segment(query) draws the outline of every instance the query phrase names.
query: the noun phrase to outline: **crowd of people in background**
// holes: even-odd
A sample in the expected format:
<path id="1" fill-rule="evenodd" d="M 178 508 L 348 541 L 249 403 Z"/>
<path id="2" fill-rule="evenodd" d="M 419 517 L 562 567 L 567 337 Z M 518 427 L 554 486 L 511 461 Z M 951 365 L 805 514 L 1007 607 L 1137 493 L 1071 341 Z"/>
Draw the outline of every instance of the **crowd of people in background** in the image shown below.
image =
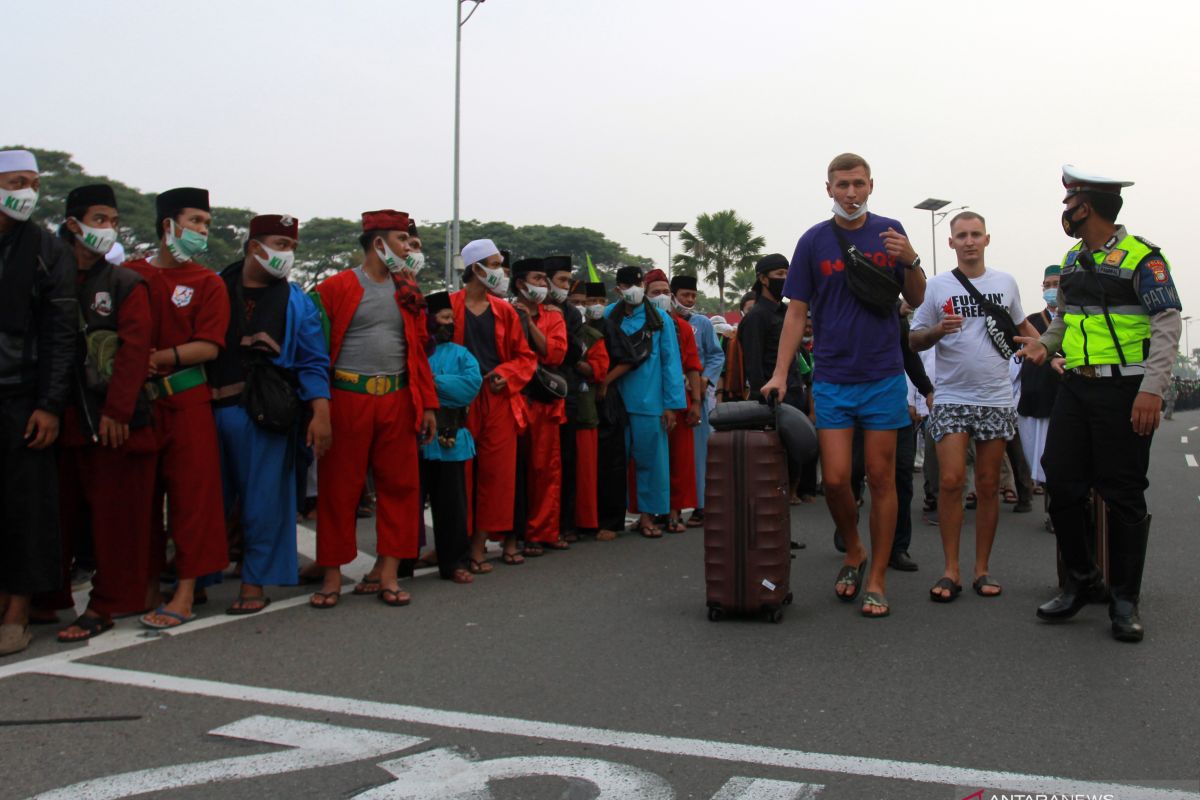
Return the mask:
<path id="1" fill-rule="evenodd" d="M 873 183 L 866 160 L 844 153 L 827 170 L 834 217 L 803 234 L 792 257 L 763 256 L 737 324 L 696 312 L 697 278 L 623 265 L 610 286 L 563 254 L 510 254 L 486 238 L 462 247 L 462 289 L 423 294 L 415 279 L 422 262 L 420 233 L 407 212 L 386 209 L 362 213 L 362 264 L 329 277 L 309 292 L 287 280 L 302 240 L 295 216 L 259 214 L 251 222 L 241 258 L 218 272 L 198 264 L 212 221 L 208 191 L 184 186 L 157 195 L 158 250 L 147 258 L 111 263 L 121 213 L 111 186 L 94 184 L 71 191 L 56 233 L 28 222 L 40 188 L 36 159 L 26 151 L 3 151 L 0 160 L 0 446 L 4 452 L 0 576 L 0 655 L 19 652 L 32 640 L 29 625 L 73 608 L 72 575 L 84 563 L 92 574 L 87 608 L 56 634 L 64 644 L 99 636 L 128 614 L 154 630 L 186 625 L 232 561 L 242 584 L 227 614 L 258 614 L 271 603 L 267 588 L 313 581 L 312 609 L 329 610 L 341 605 L 345 566 L 356 560 L 358 519 L 374 516 L 376 564 L 351 589 L 395 607 L 413 600 L 402 581 L 421 565 L 460 585 L 588 538 L 610 542 L 626 527 L 649 540 L 703 526 L 710 411 L 721 401 L 775 399 L 808 413 L 821 434 L 818 460 L 788 465 L 793 503 L 806 504 L 823 494 L 835 524 L 834 546 L 846 556 L 833 588 L 848 603 L 863 593 L 862 616 L 889 616 L 885 570 L 918 570 L 909 554 L 915 465 L 923 455 L 925 519 L 940 528 L 946 565 L 929 598 L 948 604 L 962 591 L 959 542 L 964 508 L 976 508 L 973 591 L 991 599 L 1004 591 L 989 564 L 1003 502 L 1025 513 L 1048 481 L 1041 464 L 1064 363 L 1020 356 L 1073 310 L 1060 289 L 1061 265 L 1045 269 L 1042 310 L 1026 316 L 1014 277 L 984 265 L 990 237 L 981 214 L 962 212 L 949 221 L 957 268 L 928 280 L 900 222 L 866 210 Z M 316 561 L 300 569 L 296 516 L 316 519 Z M 1167 403 L 1196 403 L 1196 382 L 1176 382 Z M 859 535 L 859 508 L 869 489 L 868 540 Z"/>

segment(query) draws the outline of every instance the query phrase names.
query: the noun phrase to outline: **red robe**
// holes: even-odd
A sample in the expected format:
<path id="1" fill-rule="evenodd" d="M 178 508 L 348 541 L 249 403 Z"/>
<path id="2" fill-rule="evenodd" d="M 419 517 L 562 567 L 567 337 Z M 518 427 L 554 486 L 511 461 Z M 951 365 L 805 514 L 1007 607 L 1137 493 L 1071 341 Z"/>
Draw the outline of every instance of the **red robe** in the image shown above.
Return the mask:
<path id="1" fill-rule="evenodd" d="M 59 440 L 59 498 L 63 551 L 63 585 L 57 593 L 34 598 L 38 609 L 73 609 L 70 576 L 76 532 L 90 529 L 96 564 L 88 606 L 103 617 L 140 612 L 145 608 L 146 585 L 151 575 L 152 514 L 148 513 L 154 502 L 157 443 L 152 425 L 133 429 L 123 447 L 116 449 L 95 443 L 85 434 L 78 404 L 72 401 L 64 411 Z M 117 310 L 118 347 L 101 415 L 128 424 L 146 378 L 153 330 L 149 286 L 141 283 L 129 293 Z M 81 269 L 77 283 L 82 284 L 89 274 Z"/>
<path id="2" fill-rule="evenodd" d="M 528 512 L 524 538 L 531 543 L 557 541 L 560 537 L 561 494 L 562 470 L 559 427 L 566 421 L 565 400 L 558 400 L 551 403 L 529 402 L 529 426 L 525 433 L 526 477 Z M 552 369 L 560 367 L 567 351 L 567 333 L 564 315 L 558 309 L 548 305 L 540 305 L 538 315 L 532 321 L 546 338 L 546 354 L 537 358 L 541 365 Z"/>
<path id="3" fill-rule="evenodd" d="M 694 508 L 698 506 L 694 448 L 694 429 L 687 424 L 687 410 L 676 412 L 676 424 L 669 435 L 671 482 L 671 509 Z M 703 372 L 703 365 L 700 359 L 693 329 L 689 322 L 673 314 L 671 318 L 675 324 L 680 350 L 682 368 L 685 376 L 690 372 Z M 686 385 L 687 407 L 691 409 L 693 402 L 690 385 Z"/>
<path id="4" fill-rule="evenodd" d="M 439 407 L 425 346 L 427 335 L 426 315 L 400 306 L 406 345 L 407 387 L 384 395 L 369 395 L 332 388 L 331 399 L 332 446 L 318 463 L 318 533 L 317 564 L 328 567 L 345 565 L 357 557 L 356 511 L 368 468 L 373 471 L 377 500 L 376 527 L 378 555 L 399 558 L 417 557 L 420 518 L 418 436 L 425 410 Z M 322 282 L 317 289 L 330 324 L 330 362 L 335 366 L 343 342 L 364 291 L 354 270 L 343 271 Z"/>
<path id="5" fill-rule="evenodd" d="M 172 396 L 160 396 L 154 403 L 154 425 L 159 447 L 158 460 L 158 480 L 166 495 L 169 518 L 167 528 L 176 546 L 175 567 L 180 579 L 196 578 L 223 570 L 228 564 L 223 498 L 216 429 L 211 407 L 211 392 L 207 382 Z M 230 311 L 225 283 L 211 270 L 191 261 L 171 269 L 159 269 L 142 258 L 124 265 L 138 272 L 150 285 L 153 326 L 152 346 L 160 351 L 195 341 L 206 341 L 223 348 Z M 151 571 L 156 574 L 165 555 L 160 512 L 153 516 L 159 541 L 155 544 Z"/>
<path id="6" fill-rule="evenodd" d="M 595 530 L 599 528 L 598 517 L 598 427 L 577 429 L 576 434 L 576 527 L 583 530 Z M 585 359 L 594 373 L 588 382 L 594 393 L 607 375 L 610 362 L 605 341 L 601 338 L 588 349 Z"/>
<path id="7" fill-rule="evenodd" d="M 468 411 L 468 427 L 476 443 L 476 458 L 467 464 L 468 505 L 473 517 L 472 531 L 493 533 L 508 531 L 513 525 L 518 435 L 528 425 L 528 407 L 522 391 L 536 370 L 537 359 L 527 342 L 516 312 L 508 302 L 489 294 L 487 298 L 495 320 L 495 343 L 500 362 L 494 373 L 505 378 L 507 384 L 498 392 L 492 392 L 485 375 L 485 384 Z M 455 343 L 464 344 L 466 304 L 465 289 L 450 295 L 455 321 Z"/>

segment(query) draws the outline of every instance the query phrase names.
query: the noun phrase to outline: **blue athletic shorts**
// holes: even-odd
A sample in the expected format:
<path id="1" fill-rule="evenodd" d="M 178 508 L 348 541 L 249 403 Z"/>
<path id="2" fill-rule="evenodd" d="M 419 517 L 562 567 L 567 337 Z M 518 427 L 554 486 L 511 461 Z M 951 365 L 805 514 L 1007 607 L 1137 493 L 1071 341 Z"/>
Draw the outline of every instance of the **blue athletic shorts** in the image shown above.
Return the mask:
<path id="1" fill-rule="evenodd" d="M 865 430 L 893 430 L 908 426 L 911 421 L 908 413 L 907 402 L 908 390 L 905 375 L 901 374 L 873 382 L 843 384 L 815 381 L 812 388 L 816 414 L 816 428 L 821 429 L 843 429 L 859 427 Z"/>

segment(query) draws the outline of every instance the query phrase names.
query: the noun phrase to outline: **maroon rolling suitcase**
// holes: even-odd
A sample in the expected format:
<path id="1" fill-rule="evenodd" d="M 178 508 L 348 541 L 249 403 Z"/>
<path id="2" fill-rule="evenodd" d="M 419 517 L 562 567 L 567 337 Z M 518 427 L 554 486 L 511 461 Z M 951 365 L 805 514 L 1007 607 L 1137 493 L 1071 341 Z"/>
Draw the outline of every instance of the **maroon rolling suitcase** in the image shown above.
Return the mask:
<path id="1" fill-rule="evenodd" d="M 714 433 L 709 442 L 705 499 L 705 576 L 709 619 L 715 621 L 728 613 L 763 613 L 774 623 L 782 619 L 782 606 L 791 602 L 790 581 L 790 510 L 787 462 L 778 434 L 772 430 L 724 430 Z"/>

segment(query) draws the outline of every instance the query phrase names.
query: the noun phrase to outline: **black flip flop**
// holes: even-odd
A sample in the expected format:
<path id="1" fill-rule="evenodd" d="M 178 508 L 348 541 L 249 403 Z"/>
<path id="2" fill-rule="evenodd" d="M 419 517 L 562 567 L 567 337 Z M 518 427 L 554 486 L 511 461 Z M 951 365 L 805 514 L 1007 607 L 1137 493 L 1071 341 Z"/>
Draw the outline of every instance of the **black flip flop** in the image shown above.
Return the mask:
<path id="1" fill-rule="evenodd" d="M 380 590 L 379 597 L 380 601 L 389 606 L 396 607 L 408 606 L 411 602 L 411 596 L 402 590 L 393 590 L 384 588 Z M 393 599 L 388 599 L 389 595 Z"/>
<path id="2" fill-rule="evenodd" d="M 77 619 L 65 628 L 59 631 L 57 641 L 64 644 L 69 644 L 84 641 L 112 629 L 114 625 L 113 620 L 94 616 L 81 614 Z M 84 631 L 85 635 L 77 637 L 63 638 L 63 633 L 72 626 L 77 627 Z"/>
<path id="3" fill-rule="evenodd" d="M 310 607 L 319 610 L 327 610 L 337 607 L 340 602 L 340 591 L 323 592 L 319 591 L 313 593 L 309 600 Z M 323 598 L 327 601 L 334 597 L 338 598 L 331 603 L 325 602 L 318 604 L 314 603 L 313 599 L 318 596 Z"/>
<path id="4" fill-rule="evenodd" d="M 861 589 L 863 580 L 862 575 L 868 562 L 866 558 L 856 567 L 844 564 L 837 576 L 835 583 L 835 595 L 844 602 L 850 602 L 856 599 Z M 851 585 L 855 588 L 852 594 L 837 594 L 836 587 L 840 585 Z"/>
<path id="5" fill-rule="evenodd" d="M 985 598 L 989 598 L 999 597 L 1003 591 L 1001 585 L 986 573 L 976 578 L 972 586 L 977 595 Z M 999 591 L 992 593 L 986 593 L 982 590 L 984 586 L 996 587 Z"/>
<path id="6" fill-rule="evenodd" d="M 860 611 L 863 617 L 872 618 L 882 618 L 890 615 L 890 605 L 885 596 L 881 593 L 868 591 L 864 593 L 864 600 Z M 882 613 L 876 613 L 867 610 L 871 608 L 883 608 Z"/>
<path id="7" fill-rule="evenodd" d="M 932 601 L 940 603 L 949 603 L 954 601 L 962 593 L 962 584 L 956 583 L 947 577 L 941 577 L 930 590 L 930 597 Z M 949 596 L 944 596 L 936 592 L 937 589 L 943 589 L 949 592 Z"/>
<path id="8" fill-rule="evenodd" d="M 239 595 L 234 605 L 231 605 L 226 611 L 226 615 L 248 615 L 258 613 L 266 609 L 271 603 L 271 598 L 264 595 L 256 596 L 243 596 Z M 257 601 L 262 603 L 256 607 L 248 608 L 238 608 L 236 603 L 249 603 Z"/>

